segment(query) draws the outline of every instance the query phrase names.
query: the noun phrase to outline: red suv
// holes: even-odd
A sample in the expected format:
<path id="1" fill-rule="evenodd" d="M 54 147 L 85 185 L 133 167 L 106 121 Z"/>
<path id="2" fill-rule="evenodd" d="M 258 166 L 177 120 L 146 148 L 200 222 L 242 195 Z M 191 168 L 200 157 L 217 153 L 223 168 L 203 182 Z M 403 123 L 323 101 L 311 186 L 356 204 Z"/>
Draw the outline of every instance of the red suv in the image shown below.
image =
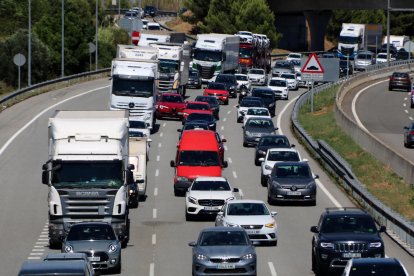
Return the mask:
<path id="1" fill-rule="evenodd" d="M 155 106 L 156 110 L 156 118 L 159 119 L 163 117 L 168 117 L 173 118 L 182 119 L 182 111 L 185 109 L 186 105 L 183 98 L 180 94 L 170 93 L 162 93 L 158 98 L 157 102 Z"/>
<path id="2" fill-rule="evenodd" d="M 223 104 L 228 105 L 229 101 L 229 93 L 227 89 L 225 84 L 221 83 L 212 82 L 208 84 L 208 85 L 205 89 L 203 95 L 206 96 L 212 96 L 216 97 L 219 102 Z"/>

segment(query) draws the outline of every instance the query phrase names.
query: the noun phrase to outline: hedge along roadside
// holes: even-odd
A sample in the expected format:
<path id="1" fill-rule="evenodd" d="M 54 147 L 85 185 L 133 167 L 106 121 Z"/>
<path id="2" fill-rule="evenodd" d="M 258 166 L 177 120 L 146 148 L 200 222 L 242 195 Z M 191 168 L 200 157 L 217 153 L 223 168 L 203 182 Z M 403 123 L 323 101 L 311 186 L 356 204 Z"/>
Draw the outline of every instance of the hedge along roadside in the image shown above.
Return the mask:
<path id="1" fill-rule="evenodd" d="M 387 234 L 405 249 L 410 254 L 414 257 L 414 227 L 411 223 L 382 203 L 369 192 L 365 188 L 354 175 L 349 164 L 322 140 L 315 141 L 306 131 L 301 125 L 298 120 L 300 108 L 310 100 L 311 93 L 304 93 L 296 102 L 291 117 L 293 130 L 299 137 L 319 162 L 333 174 L 341 185 L 345 188 L 356 201 L 375 218 L 377 222 L 387 227 Z M 347 79 L 342 79 L 335 83 L 322 85 L 314 89 L 315 94 L 322 92 L 334 86 L 339 85 L 340 90 L 336 97 L 336 102 L 338 98 L 343 99 L 343 90 L 351 86 L 355 86 L 357 82 L 360 84 L 370 81 L 374 78 L 383 78 L 387 75 L 388 77 L 390 71 L 406 68 L 410 68 L 409 64 L 414 62 L 401 61 L 392 63 L 390 68 L 386 67 L 386 64 L 372 66 L 364 73 L 358 74 Z"/>

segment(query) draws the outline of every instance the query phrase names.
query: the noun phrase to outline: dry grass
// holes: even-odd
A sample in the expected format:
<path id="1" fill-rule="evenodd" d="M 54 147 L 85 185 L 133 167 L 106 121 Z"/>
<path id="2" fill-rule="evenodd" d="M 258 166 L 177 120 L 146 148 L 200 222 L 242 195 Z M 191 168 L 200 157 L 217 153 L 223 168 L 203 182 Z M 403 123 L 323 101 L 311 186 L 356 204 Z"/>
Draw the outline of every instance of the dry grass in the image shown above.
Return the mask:
<path id="1" fill-rule="evenodd" d="M 193 27 L 194 26 L 186 22 L 183 22 L 179 17 L 171 21 L 166 22 L 167 27 L 168 27 L 178 32 L 183 32 L 187 34 L 190 34 Z"/>

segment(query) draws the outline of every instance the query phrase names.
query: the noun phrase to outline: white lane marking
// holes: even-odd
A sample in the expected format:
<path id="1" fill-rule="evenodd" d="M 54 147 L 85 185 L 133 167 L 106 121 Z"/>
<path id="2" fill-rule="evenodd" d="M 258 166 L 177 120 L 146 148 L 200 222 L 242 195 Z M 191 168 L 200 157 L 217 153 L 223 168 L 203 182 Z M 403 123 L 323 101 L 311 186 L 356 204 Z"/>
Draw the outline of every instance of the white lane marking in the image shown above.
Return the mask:
<path id="1" fill-rule="evenodd" d="M 43 245 L 35 245 L 34 248 L 45 248 L 45 246 Z"/>
<path id="2" fill-rule="evenodd" d="M 46 234 L 47 236 L 48 232 L 46 231 L 42 231 L 41 234 Z"/>
<path id="3" fill-rule="evenodd" d="M 404 100 L 405 101 L 409 98 L 405 97 Z M 405 103 L 404 104 L 405 106 Z"/>
<path id="4" fill-rule="evenodd" d="M 231 112 L 230 109 L 227 113 L 228 114 L 232 113 Z"/>
<path id="5" fill-rule="evenodd" d="M 37 242 L 35 243 L 38 244 L 48 245 L 48 242 L 39 241 Z"/>
<path id="6" fill-rule="evenodd" d="M 335 207 L 339 208 L 343 207 L 342 206 L 336 199 L 327 189 L 322 183 L 322 182 L 317 179 L 315 181 L 320 189 L 322 189 L 322 190 L 328 197 L 335 206 Z"/>
<path id="7" fill-rule="evenodd" d="M 92 92 L 106 88 L 110 87 L 108 86 L 103 86 L 105 87 L 101 87 L 93 89 L 77 95 L 61 101 L 43 110 L 35 116 L 27 123 L 14 134 L 3 146 L 0 150 L 0 155 L 4 154 L 3 153 L 8 147 L 17 137 L 19 135 L 35 121 L 41 116 L 50 110 L 54 109 L 56 107 L 61 104 L 71 100 L 85 95 Z"/>
<path id="8" fill-rule="evenodd" d="M 163 124 L 163 127 L 167 126 L 166 125 L 165 121 Z"/>
<path id="9" fill-rule="evenodd" d="M 383 80 L 378 82 L 377 82 L 370 85 L 359 91 L 355 96 L 352 101 L 352 113 L 359 127 L 363 129 L 364 131 L 368 133 L 368 131 L 364 126 L 360 120 L 356 112 L 356 103 L 358 99 L 359 96 L 365 91 L 370 88 L 383 82 L 387 82 L 389 80 Z"/>
<path id="10" fill-rule="evenodd" d="M 281 128 L 281 119 L 284 113 L 287 109 L 292 103 L 296 102 L 296 101 L 299 97 L 299 95 L 288 102 L 281 111 L 278 116 L 277 119 L 276 127 L 278 127 L 278 133 L 281 135 L 283 135 L 283 132 Z"/>
<path id="11" fill-rule="evenodd" d="M 32 249 L 32 252 L 43 252 L 46 250 L 44 248 L 40 249 L 42 248 L 36 248 Z"/>
<path id="12" fill-rule="evenodd" d="M 159 143 L 158 146 L 160 149 L 162 147 L 162 143 Z"/>
<path id="13" fill-rule="evenodd" d="M 231 165 L 232 161 L 232 160 L 229 156 L 228 158 L 228 161 Z"/>
<path id="14" fill-rule="evenodd" d="M 408 115 L 408 110 L 404 110 L 406 114 L 407 113 Z"/>
<path id="15" fill-rule="evenodd" d="M 158 188 L 154 188 L 154 196 L 157 196 L 158 194 Z"/>
<path id="16" fill-rule="evenodd" d="M 29 254 L 32 256 L 41 256 L 45 253 L 33 252 Z"/>
<path id="17" fill-rule="evenodd" d="M 413 117 L 410 116 L 409 119 L 412 120 L 413 120 Z"/>
<path id="18" fill-rule="evenodd" d="M 43 238 L 39 238 L 38 241 L 49 241 L 48 237 L 47 239 Z"/>
<path id="19" fill-rule="evenodd" d="M 227 120 L 227 118 L 223 118 L 223 122 L 226 122 Z"/>
<path id="20" fill-rule="evenodd" d="M 159 175 L 159 169 L 156 169 L 155 174 L 156 177 L 160 176 Z"/>
<path id="21" fill-rule="evenodd" d="M 48 238 L 48 237 L 47 233 L 46 235 L 41 235 L 38 237 L 43 238 Z"/>
<path id="22" fill-rule="evenodd" d="M 31 260 L 39 260 L 42 258 L 40 257 L 29 257 L 26 259 Z"/>
<path id="23" fill-rule="evenodd" d="M 406 103 L 403 103 L 403 107 L 406 107 Z"/>
<path id="24" fill-rule="evenodd" d="M 237 173 L 234 171 L 232 171 L 233 176 L 236 180 L 237 178 Z"/>
<path id="25" fill-rule="evenodd" d="M 224 130 L 224 126 L 221 126 L 221 130 Z"/>
<path id="26" fill-rule="evenodd" d="M 223 146 L 226 151 L 228 150 L 227 146 L 225 145 Z"/>
<path id="27" fill-rule="evenodd" d="M 153 211 L 153 218 L 156 219 L 157 217 L 157 209 L 154 208 Z"/>
<path id="28" fill-rule="evenodd" d="M 156 161 L 160 161 L 160 155 L 157 155 L 156 157 Z"/>
<path id="29" fill-rule="evenodd" d="M 156 243 L 156 234 L 152 234 L 152 245 L 155 245 Z"/>
<path id="30" fill-rule="evenodd" d="M 154 276 L 154 263 L 150 263 L 149 276 Z"/>
<path id="31" fill-rule="evenodd" d="M 163 137 L 163 132 L 161 132 L 160 135 L 160 137 Z"/>
<path id="32" fill-rule="evenodd" d="M 269 265 L 270 272 L 272 276 L 277 276 L 277 275 L 276 271 L 272 262 L 268 262 L 268 267 Z"/>

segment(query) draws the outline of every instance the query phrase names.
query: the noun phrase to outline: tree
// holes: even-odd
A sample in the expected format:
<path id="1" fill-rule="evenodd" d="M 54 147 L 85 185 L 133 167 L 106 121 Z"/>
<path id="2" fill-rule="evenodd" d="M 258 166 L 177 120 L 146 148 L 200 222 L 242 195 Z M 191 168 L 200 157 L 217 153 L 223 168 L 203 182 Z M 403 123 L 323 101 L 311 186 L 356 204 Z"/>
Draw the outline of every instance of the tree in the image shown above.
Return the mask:
<path id="1" fill-rule="evenodd" d="M 195 21 L 203 21 L 204 19 L 207 15 L 209 11 L 210 3 L 213 0 L 184 0 L 184 5 L 193 13 Z"/>
<path id="2" fill-rule="evenodd" d="M 125 30 L 113 27 L 108 28 L 104 28 L 99 30 L 99 34 L 98 38 L 99 42 L 99 49 L 101 58 L 99 60 L 99 68 L 107 68 L 111 67 L 111 63 L 113 58 L 116 54 L 116 48 L 118 44 L 130 44 L 130 38 L 128 34 Z"/>

